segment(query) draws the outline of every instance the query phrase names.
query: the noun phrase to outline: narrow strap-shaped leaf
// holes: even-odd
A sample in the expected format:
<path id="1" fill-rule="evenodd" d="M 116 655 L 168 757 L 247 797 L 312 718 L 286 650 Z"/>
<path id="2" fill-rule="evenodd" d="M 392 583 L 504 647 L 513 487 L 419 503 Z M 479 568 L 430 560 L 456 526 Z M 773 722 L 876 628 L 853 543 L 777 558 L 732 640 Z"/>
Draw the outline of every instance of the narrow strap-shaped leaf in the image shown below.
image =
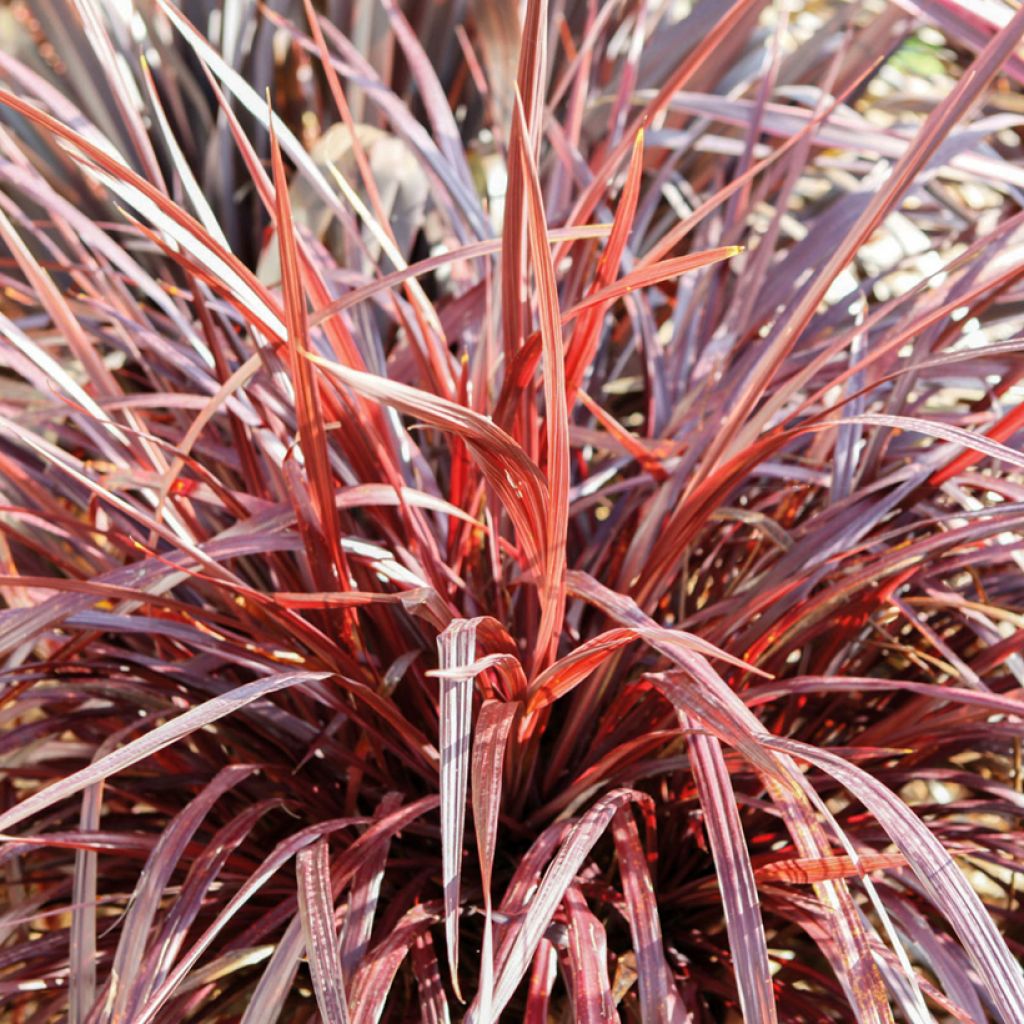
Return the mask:
<path id="1" fill-rule="evenodd" d="M 763 865 L 754 871 L 754 878 L 759 883 L 809 884 L 827 879 L 853 877 L 869 872 L 907 867 L 906 858 L 900 853 L 885 854 L 859 854 L 856 861 L 847 855 L 813 858 L 786 858 Z"/>
<path id="2" fill-rule="evenodd" d="M 516 95 L 498 98 L 498 103 L 512 112 L 512 119 L 508 129 L 508 162 L 501 253 L 501 308 L 503 339 L 506 361 L 510 361 L 522 343 L 524 335 L 523 277 L 526 271 L 524 240 L 525 164 L 519 156 L 520 150 L 529 149 L 534 153 L 539 139 L 541 110 L 543 106 L 543 86 L 547 0 L 528 0 L 520 40 Z M 526 116 L 519 116 L 516 105 L 521 101 Z"/>
<path id="3" fill-rule="evenodd" d="M 688 737 L 693 772 L 703 813 L 703 817 L 715 862 L 742 1012 L 745 1020 L 760 1021 L 770 1024 L 777 1020 L 766 941 L 755 879 L 730 777 L 718 738 L 696 731 Z M 682 724 L 687 727 L 688 718 L 682 715 Z"/>
<path id="4" fill-rule="evenodd" d="M 296 914 L 279 940 L 269 961 L 253 990 L 240 1024 L 276 1024 L 293 986 L 305 944 L 301 916 Z"/>
<path id="5" fill-rule="evenodd" d="M 634 221 L 643 173 L 644 134 L 642 128 L 636 134 L 624 184 L 616 204 L 611 234 L 598 265 L 591 294 L 614 282 Z M 578 320 L 568 345 L 566 359 L 567 399 L 571 404 L 600 343 L 602 315 L 599 308 L 594 308 Z"/>
<path id="6" fill-rule="evenodd" d="M 80 792 L 93 783 L 105 779 L 161 750 L 187 735 L 271 693 L 296 685 L 326 679 L 330 673 L 297 672 L 265 677 L 214 698 L 184 713 L 62 780 L 28 797 L 12 808 L 0 815 L 0 833 L 61 800 Z"/>
<path id="7" fill-rule="evenodd" d="M 429 931 L 425 931 L 415 939 L 412 949 L 412 965 L 417 982 L 420 1000 L 420 1016 L 421 1024 L 450 1024 L 451 1019 L 447 997 L 443 986 L 440 969 L 433 941 Z"/>
<path id="8" fill-rule="evenodd" d="M 348 910 L 345 916 L 339 942 L 341 969 L 346 983 L 350 982 L 368 947 L 387 861 L 392 836 L 386 833 L 368 854 L 352 878 Z M 374 815 L 376 819 L 387 816 L 401 806 L 401 796 L 395 792 L 385 795 Z"/>
<path id="9" fill-rule="evenodd" d="M 619 864 L 619 870 L 637 964 L 641 1018 L 654 1024 L 685 1024 L 688 1016 L 681 1001 L 665 956 L 657 904 L 649 868 L 641 843 L 635 820 L 628 804 L 623 804 L 617 810 L 612 821 L 612 831 Z"/>
<path id="10" fill-rule="evenodd" d="M 341 970 L 339 945 L 334 923 L 334 905 L 327 840 L 321 839 L 297 854 L 298 898 L 303 931 L 317 1003 L 325 1024 L 347 1024 L 350 1019 Z"/>
<path id="11" fill-rule="evenodd" d="M 419 937 L 427 933 L 429 928 L 438 920 L 440 907 L 435 903 L 417 905 L 407 911 L 386 937 L 368 953 L 352 983 L 353 1024 L 378 1024 L 383 1013 L 386 1000 L 398 969 Z"/>
<path id="12" fill-rule="evenodd" d="M 617 1024 L 620 1018 L 616 1009 L 608 973 L 607 937 L 603 926 L 587 905 L 586 901 L 576 885 L 570 885 L 565 892 L 563 902 L 568 934 L 568 959 L 572 969 L 571 985 L 575 1021 L 579 1024 Z"/>
<path id="13" fill-rule="evenodd" d="M 548 1024 L 551 1018 L 550 1008 L 552 992 L 558 977 L 558 965 L 556 949 L 552 941 L 545 936 L 540 939 L 534 954 L 528 980 L 525 1011 L 523 1017 L 523 1024 Z"/>
<path id="14" fill-rule="evenodd" d="M 570 473 L 569 418 L 565 387 L 565 360 L 557 289 L 537 169 L 530 148 L 520 145 L 526 202 L 529 249 L 535 277 L 543 359 L 548 495 L 545 520 L 545 552 L 541 593 L 541 621 L 536 642 L 537 660 L 544 663 L 556 654 L 565 608 L 566 545 L 568 533 Z M 522 106 L 516 102 L 517 119 L 523 117 Z M 528 131 L 523 123 L 521 129 L 525 138 Z"/>
<path id="15" fill-rule="evenodd" d="M 476 623 L 472 620 L 455 620 L 438 638 L 440 689 L 439 732 L 440 766 L 440 800 L 445 931 L 451 978 L 456 995 L 462 999 L 458 976 L 458 940 L 462 860 L 466 802 L 469 778 L 472 702 L 475 676 L 446 675 L 446 670 L 470 664 L 474 661 L 476 646 Z"/>
<path id="16" fill-rule="evenodd" d="M 623 646 L 639 641 L 692 650 L 705 656 L 719 658 L 734 666 L 759 675 L 765 675 L 755 667 L 733 656 L 695 635 L 682 631 L 661 628 L 653 625 L 646 627 L 621 627 L 609 630 L 587 641 L 544 671 L 530 685 L 530 712 L 539 709 L 567 694 Z"/>
<path id="17" fill-rule="evenodd" d="M 481 1010 L 481 1021 L 491 1021 L 493 991 L 493 924 L 492 868 L 496 846 L 502 787 L 502 776 L 506 746 L 519 704 L 487 700 L 480 709 L 474 739 L 472 762 L 472 806 L 484 899 L 485 915 L 478 994 Z"/>
<path id="18" fill-rule="evenodd" d="M 283 163 L 276 133 L 271 119 L 271 155 L 275 196 L 275 216 L 281 267 L 282 291 L 288 345 L 291 355 L 291 371 L 294 383 L 299 440 L 306 472 L 314 498 L 319 529 L 315 541 L 327 544 L 334 570 L 325 572 L 324 560 L 314 550 L 310 550 L 310 566 L 314 576 L 321 584 L 343 592 L 350 589 L 350 572 L 340 542 L 340 530 L 335 502 L 335 485 L 329 461 L 325 422 L 313 365 L 303 356 L 310 350 L 308 320 L 300 257 Z M 353 624 L 352 612 L 346 612 L 346 622 Z"/>
<path id="19" fill-rule="evenodd" d="M 69 940 L 69 1024 L 84 1024 L 95 1000 L 96 992 L 96 945 L 98 857 L 97 851 L 81 848 L 76 850 L 73 885 L 73 906 Z M 83 793 L 79 825 L 80 833 L 99 829 L 103 789 L 103 782 L 99 782 L 87 787 Z"/>
<path id="20" fill-rule="evenodd" d="M 538 836 L 518 862 L 511 880 L 507 886 L 498 911 L 494 912 L 495 931 L 498 948 L 503 948 L 506 937 L 521 919 L 528 901 L 539 883 L 544 869 L 556 852 L 568 830 L 569 824 L 565 821 L 555 821 Z"/>

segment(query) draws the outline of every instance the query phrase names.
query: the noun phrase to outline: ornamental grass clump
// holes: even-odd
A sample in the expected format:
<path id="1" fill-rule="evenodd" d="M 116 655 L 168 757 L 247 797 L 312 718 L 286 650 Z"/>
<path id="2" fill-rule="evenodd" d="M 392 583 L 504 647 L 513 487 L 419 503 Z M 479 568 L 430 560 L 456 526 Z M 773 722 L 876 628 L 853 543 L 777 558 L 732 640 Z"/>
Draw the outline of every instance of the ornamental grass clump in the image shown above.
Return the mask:
<path id="1" fill-rule="evenodd" d="M 725 2 L 246 0 L 13 0 L 0 6 L 0 1014 L 3 1024 L 359 1022 L 1021 1022 L 1023 1018 L 1024 438 L 1024 11 L 1000 0 Z"/>

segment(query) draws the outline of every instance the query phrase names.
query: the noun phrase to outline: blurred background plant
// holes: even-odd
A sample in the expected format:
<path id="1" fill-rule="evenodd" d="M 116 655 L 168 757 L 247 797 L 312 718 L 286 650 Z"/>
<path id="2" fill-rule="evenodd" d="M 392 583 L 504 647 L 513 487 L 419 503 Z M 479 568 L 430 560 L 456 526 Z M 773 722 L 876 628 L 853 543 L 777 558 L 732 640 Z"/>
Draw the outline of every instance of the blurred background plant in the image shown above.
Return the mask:
<path id="1" fill-rule="evenodd" d="M 0 1021 L 433 1021 L 975 1021 L 1024 1019 L 1022 865 L 1024 339 L 1023 12 L 998 0 L 704 1 L 281 0 L 11 0 L 0 16 Z"/>

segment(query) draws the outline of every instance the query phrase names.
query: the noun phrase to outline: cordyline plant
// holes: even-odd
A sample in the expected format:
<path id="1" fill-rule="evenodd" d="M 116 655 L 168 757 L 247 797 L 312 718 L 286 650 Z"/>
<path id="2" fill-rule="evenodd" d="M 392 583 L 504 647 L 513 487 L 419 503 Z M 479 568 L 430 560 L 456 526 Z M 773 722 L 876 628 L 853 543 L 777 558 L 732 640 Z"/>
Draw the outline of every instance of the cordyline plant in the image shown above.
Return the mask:
<path id="1" fill-rule="evenodd" d="M 1022 733 L 1024 729 L 1024 362 L 1019 327 L 1024 306 L 1024 12 L 995 0 L 774 3 L 763 0 L 324 1 L 27 0 L 0 6 L 0 1018 L 5 1024 L 326 1021 L 833 1022 L 1024 1021 Z"/>

